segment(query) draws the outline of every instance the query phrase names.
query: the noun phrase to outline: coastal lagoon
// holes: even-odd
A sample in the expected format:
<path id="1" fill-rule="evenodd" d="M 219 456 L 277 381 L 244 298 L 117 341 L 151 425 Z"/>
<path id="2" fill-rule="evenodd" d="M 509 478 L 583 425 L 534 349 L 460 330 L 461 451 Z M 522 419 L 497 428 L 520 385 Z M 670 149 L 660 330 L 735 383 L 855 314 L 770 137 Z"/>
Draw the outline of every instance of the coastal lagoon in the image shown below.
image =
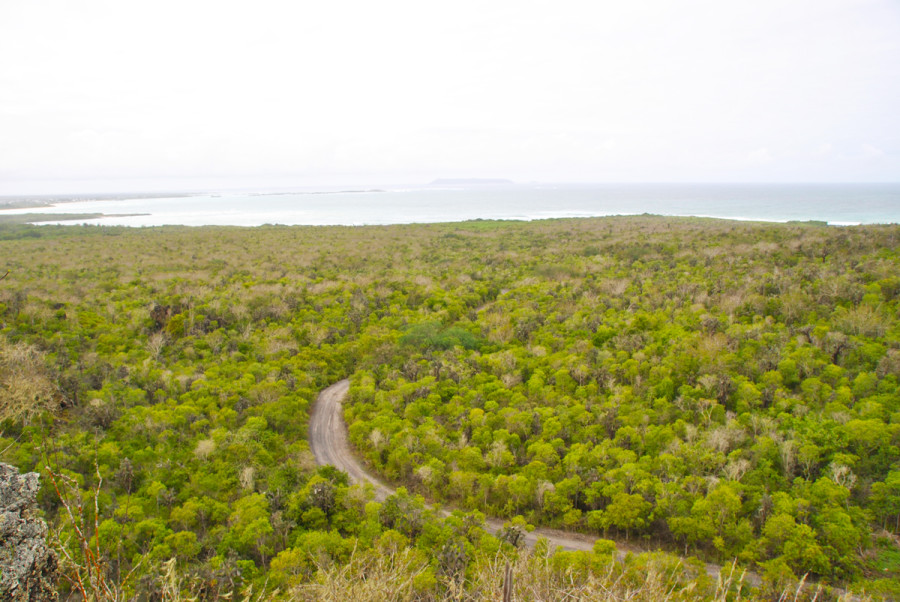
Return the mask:
<path id="1" fill-rule="evenodd" d="M 93 200 L 85 196 L 44 207 L 0 210 L 0 215 L 29 213 L 70 214 L 104 213 L 107 218 L 48 221 L 40 223 L 122 225 L 135 227 L 169 225 L 217 225 L 254 226 L 266 224 L 303 225 L 371 225 L 450 222 L 480 219 L 524 220 L 642 214 L 709 217 L 778 222 L 815 220 L 837 225 L 900 223 L 900 183 L 872 184 L 498 184 L 475 186 L 388 187 L 376 189 L 334 189 L 183 194 L 152 198 L 124 195 L 114 199 Z"/>

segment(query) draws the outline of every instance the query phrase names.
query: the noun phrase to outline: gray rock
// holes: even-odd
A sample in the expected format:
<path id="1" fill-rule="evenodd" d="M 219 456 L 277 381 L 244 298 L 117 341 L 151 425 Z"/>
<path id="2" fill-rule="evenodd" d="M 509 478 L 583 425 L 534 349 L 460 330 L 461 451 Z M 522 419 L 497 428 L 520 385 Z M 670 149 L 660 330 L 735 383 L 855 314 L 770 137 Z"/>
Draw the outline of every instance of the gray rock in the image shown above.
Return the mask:
<path id="1" fill-rule="evenodd" d="M 57 601 L 58 560 L 56 553 L 46 545 L 47 527 L 43 520 L 35 516 L 34 509 L 37 494 L 40 487 L 38 473 L 20 474 L 15 467 L 0 462 L 0 600 L 12 602 L 30 602 Z"/>

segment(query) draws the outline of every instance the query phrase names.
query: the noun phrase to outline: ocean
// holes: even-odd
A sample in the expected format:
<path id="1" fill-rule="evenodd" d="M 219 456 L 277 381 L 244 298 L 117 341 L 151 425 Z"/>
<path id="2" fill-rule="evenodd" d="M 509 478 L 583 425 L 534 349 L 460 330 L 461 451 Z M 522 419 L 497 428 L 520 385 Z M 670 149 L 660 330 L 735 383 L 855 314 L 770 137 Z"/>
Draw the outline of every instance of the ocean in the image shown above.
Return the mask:
<path id="1" fill-rule="evenodd" d="M 243 192 L 191 194 L 157 198 L 124 195 L 112 200 L 78 200 L 45 207 L 0 210 L 0 214 L 42 213 L 65 214 L 101 213 L 126 215 L 42 223 L 122 225 L 135 227 L 169 225 L 199 226 L 204 225 L 255 226 L 265 224 L 304 225 L 381 225 L 388 224 L 453 222 L 478 219 L 527 220 L 618 215 L 652 214 L 672 216 L 694 216 L 778 222 L 814 220 L 836 225 L 900 223 L 900 183 L 877 184 L 498 184 L 467 186 L 394 187 L 375 190 L 351 190 L 329 189 L 295 192 Z"/>

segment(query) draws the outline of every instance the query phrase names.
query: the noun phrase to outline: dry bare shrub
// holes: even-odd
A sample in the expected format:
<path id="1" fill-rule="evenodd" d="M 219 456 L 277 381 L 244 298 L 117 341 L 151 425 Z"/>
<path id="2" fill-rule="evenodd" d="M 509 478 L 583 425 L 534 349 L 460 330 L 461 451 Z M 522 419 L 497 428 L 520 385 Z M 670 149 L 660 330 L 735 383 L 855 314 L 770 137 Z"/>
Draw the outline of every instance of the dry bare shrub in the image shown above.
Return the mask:
<path id="1" fill-rule="evenodd" d="M 21 315 L 30 322 L 32 326 L 39 324 L 45 323 L 50 319 L 52 312 L 50 308 L 44 303 L 28 299 L 27 298 L 21 310 Z"/>
<path id="2" fill-rule="evenodd" d="M 506 388 L 510 389 L 514 387 L 522 382 L 521 375 L 517 373 L 513 374 L 505 374 L 501 377 L 501 381 Z"/>
<path id="3" fill-rule="evenodd" d="M 333 280 L 324 280 L 320 282 L 312 284 L 308 287 L 308 291 L 315 296 L 321 295 L 334 289 L 341 287 L 341 283 Z"/>
<path id="4" fill-rule="evenodd" d="M 884 376 L 892 374 L 896 376 L 900 376 L 900 350 L 896 349 L 889 349 L 884 357 L 880 361 L 878 365 L 877 372 L 878 376 L 883 378 Z"/>
<path id="5" fill-rule="evenodd" d="M 370 443 L 375 450 L 380 452 L 387 444 L 387 439 L 380 429 L 374 428 L 371 432 L 369 436 Z"/>
<path id="6" fill-rule="evenodd" d="M 422 465 L 415 469 L 413 473 L 417 480 L 424 484 L 424 485 L 429 486 L 432 484 L 434 473 L 433 469 L 428 465 Z"/>
<path id="7" fill-rule="evenodd" d="M 757 242 L 753 247 L 756 252 L 763 255 L 769 255 L 773 253 L 778 252 L 780 249 L 779 245 L 771 242 L 764 242 Z"/>
<path id="8" fill-rule="evenodd" d="M 631 282 L 629 279 L 606 279 L 601 282 L 600 287 L 601 292 L 611 297 L 621 297 L 627 289 Z"/>
<path id="9" fill-rule="evenodd" d="M 162 351 L 168 343 L 168 337 L 164 332 L 160 331 L 151 335 L 148 340 L 146 347 L 150 355 L 154 361 L 158 361 Z"/>
<path id="10" fill-rule="evenodd" d="M 849 490 L 853 488 L 857 481 L 857 477 L 848 466 L 833 461 L 829 466 L 830 478 L 837 484 Z"/>
<path id="11" fill-rule="evenodd" d="M 727 427 L 719 427 L 707 431 L 704 443 L 709 448 L 720 453 L 727 454 L 734 449 L 738 447 L 743 440 L 745 436 L 742 430 Z"/>
<path id="12" fill-rule="evenodd" d="M 330 330 L 317 324 L 305 324 L 307 338 L 315 347 L 319 347 L 328 340 L 331 335 Z"/>
<path id="13" fill-rule="evenodd" d="M 711 360 L 713 364 L 724 353 L 729 350 L 730 345 L 730 341 L 728 337 L 720 332 L 710 335 L 701 336 L 697 343 L 696 347 L 697 351 L 701 358 L 705 358 Z"/>
<path id="14" fill-rule="evenodd" d="M 819 292 L 819 302 L 832 305 L 843 302 L 859 303 L 864 294 L 864 290 L 861 285 L 849 279 L 847 275 L 841 274 L 823 274 Z"/>
<path id="15" fill-rule="evenodd" d="M 42 352 L 35 347 L 24 343 L 11 343 L 3 336 L 0 340 L 0 421 L 8 419 L 27 422 L 34 416 L 46 411 L 58 408 L 61 400 L 61 395 L 56 384 L 50 377 Z"/>
<path id="16" fill-rule="evenodd" d="M 751 467 L 750 463 L 747 459 L 741 458 L 735 459 L 728 462 L 723 470 L 724 473 L 727 478 L 732 481 L 740 481 L 743 476 Z"/>
<path id="17" fill-rule="evenodd" d="M 852 309 L 844 311 L 835 312 L 836 322 L 838 329 L 848 334 L 875 338 L 884 336 L 890 322 L 880 309 L 867 305 L 860 305 Z"/>
<path id="18" fill-rule="evenodd" d="M 781 296 L 781 312 L 787 324 L 799 323 L 812 305 L 812 300 L 804 292 L 793 290 Z"/>
<path id="19" fill-rule="evenodd" d="M 239 473 L 239 482 L 242 488 L 249 491 L 253 491 L 255 486 L 256 469 L 252 466 L 244 466 Z"/>
<path id="20" fill-rule="evenodd" d="M 482 317 L 482 322 L 485 326 L 487 330 L 486 336 L 490 342 L 497 343 L 505 343 L 511 340 L 514 334 L 514 330 L 510 316 L 505 314 L 500 311 L 491 311 L 485 313 Z"/>
<path id="21" fill-rule="evenodd" d="M 194 451 L 195 456 L 199 459 L 204 460 L 208 458 L 214 451 L 216 446 L 215 442 L 211 439 L 203 439 L 198 442 Z"/>
<path id="22" fill-rule="evenodd" d="M 267 355 L 274 356 L 286 352 L 291 355 L 295 354 L 299 350 L 299 346 L 294 337 L 293 330 L 287 326 L 282 326 L 271 330 L 267 333 L 265 345 Z"/>

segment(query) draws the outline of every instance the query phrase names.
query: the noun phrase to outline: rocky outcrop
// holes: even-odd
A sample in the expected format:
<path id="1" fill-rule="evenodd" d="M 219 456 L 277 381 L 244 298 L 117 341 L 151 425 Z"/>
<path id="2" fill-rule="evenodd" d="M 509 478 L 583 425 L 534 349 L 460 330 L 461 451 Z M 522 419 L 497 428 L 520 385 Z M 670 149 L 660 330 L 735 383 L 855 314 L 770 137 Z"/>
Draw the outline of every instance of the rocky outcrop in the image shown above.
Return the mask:
<path id="1" fill-rule="evenodd" d="M 46 545 L 47 527 L 44 521 L 35 515 L 34 508 L 39 487 L 39 476 L 36 472 L 20 475 L 15 467 L 0 463 L 0 600 L 14 602 L 56 601 L 58 597 L 56 586 L 58 575 L 58 562 L 55 552 Z"/>

